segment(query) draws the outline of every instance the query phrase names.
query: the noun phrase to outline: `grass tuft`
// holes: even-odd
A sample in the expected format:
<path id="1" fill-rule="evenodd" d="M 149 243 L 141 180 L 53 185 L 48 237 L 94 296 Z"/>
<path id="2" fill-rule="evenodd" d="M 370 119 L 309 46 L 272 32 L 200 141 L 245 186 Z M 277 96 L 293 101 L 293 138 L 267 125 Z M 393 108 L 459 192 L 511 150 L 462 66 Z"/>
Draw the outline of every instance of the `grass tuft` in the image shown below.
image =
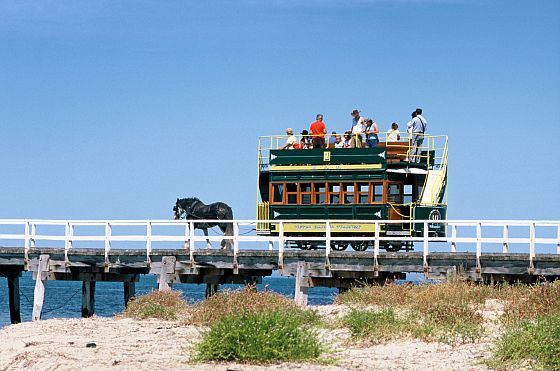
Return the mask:
<path id="1" fill-rule="evenodd" d="M 334 300 L 338 304 L 345 304 L 363 306 L 375 306 L 381 308 L 381 316 L 386 322 L 373 332 L 364 330 L 369 335 L 368 340 L 374 342 L 384 341 L 388 338 L 411 336 L 428 341 L 437 341 L 449 343 L 456 343 L 473 342 L 483 334 L 483 316 L 475 309 L 477 304 L 482 304 L 489 295 L 489 289 L 483 286 L 479 286 L 466 282 L 457 281 L 438 284 L 424 285 L 403 285 L 389 284 L 382 286 L 369 286 L 365 288 L 355 289 L 339 296 Z M 404 314 L 397 316 L 387 316 L 395 308 L 399 308 Z"/>
<path id="2" fill-rule="evenodd" d="M 270 312 L 231 314 L 222 317 L 210 325 L 209 330 L 204 333 L 201 342 L 195 346 L 195 361 L 234 361 L 264 363 L 280 361 L 289 361 L 312 360 L 317 359 L 321 353 L 321 348 L 316 332 L 305 325 L 304 319 L 299 312 L 293 309 L 283 309 Z"/>
<path id="3" fill-rule="evenodd" d="M 153 318 L 165 320 L 176 320 L 183 316 L 186 312 L 188 307 L 184 300 L 183 301 L 180 291 L 154 291 L 146 295 L 140 296 L 129 302 L 128 306 L 124 312 L 124 316 L 140 320 L 144 319 Z"/>
<path id="4" fill-rule="evenodd" d="M 499 340 L 493 357 L 488 361 L 488 365 L 496 368 L 517 367 L 528 362 L 534 366 L 534 368 L 552 370 L 560 370 L 560 314 L 551 314 L 546 316 L 540 317 L 535 321 L 530 321 L 526 320 L 510 326 Z"/>
<path id="5" fill-rule="evenodd" d="M 243 314 L 255 314 L 264 312 L 289 311 L 293 314 L 300 316 L 306 323 L 315 323 L 319 322 L 319 315 L 314 311 L 302 309 L 296 305 L 294 301 L 274 292 L 258 292 L 249 287 L 237 290 L 226 290 L 192 306 L 190 311 L 191 315 L 190 319 L 190 323 L 197 325 L 207 325 L 218 322 L 223 318 L 229 316 Z"/>

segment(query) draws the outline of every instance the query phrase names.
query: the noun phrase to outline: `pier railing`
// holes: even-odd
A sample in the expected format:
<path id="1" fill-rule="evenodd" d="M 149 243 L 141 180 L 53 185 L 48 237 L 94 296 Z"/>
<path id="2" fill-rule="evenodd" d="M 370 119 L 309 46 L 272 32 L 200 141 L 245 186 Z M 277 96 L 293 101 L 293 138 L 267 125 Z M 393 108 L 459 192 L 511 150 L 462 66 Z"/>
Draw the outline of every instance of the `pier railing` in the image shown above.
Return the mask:
<path id="1" fill-rule="evenodd" d="M 53 247 L 64 248 L 65 254 L 78 246 L 104 249 L 106 258 L 112 249 L 121 248 L 114 245 L 125 242 L 136 248 L 145 249 L 148 261 L 153 249 L 160 248 L 164 242 L 168 248 L 183 249 L 188 248 L 192 260 L 194 251 L 208 247 L 199 243 L 207 241 L 216 242 L 214 248 L 225 238 L 230 242 L 235 257 L 242 250 L 260 249 L 277 250 L 280 261 L 289 241 L 307 241 L 323 248 L 327 259 L 332 252 L 331 243 L 342 242 L 367 242 L 374 257 L 379 255 L 384 244 L 414 242 L 416 251 L 422 250 L 425 263 L 431 252 L 475 252 L 478 259 L 483 253 L 528 254 L 530 262 L 539 254 L 560 254 L 560 221 L 508 220 L 414 220 L 414 224 L 423 226 L 421 235 L 413 236 L 385 235 L 384 231 L 387 225 L 403 223 L 397 220 L 276 220 L 272 221 L 248 220 L 219 221 L 233 224 L 233 236 L 224 236 L 216 231 L 207 237 L 195 230 L 196 224 L 216 222 L 209 220 L 181 220 L 177 221 L 161 220 L 0 220 L 0 246 L 22 248 L 27 259 L 28 250 L 38 247 L 46 248 Z M 284 232 L 286 224 L 311 223 L 325 229 L 313 236 L 293 236 Z M 343 235 L 332 230 L 333 222 L 337 225 L 371 224 L 374 232 L 360 236 Z M 256 235 L 257 223 L 278 223 L 278 236 Z M 430 232 L 431 226 L 446 225 L 446 237 L 435 237 Z"/>

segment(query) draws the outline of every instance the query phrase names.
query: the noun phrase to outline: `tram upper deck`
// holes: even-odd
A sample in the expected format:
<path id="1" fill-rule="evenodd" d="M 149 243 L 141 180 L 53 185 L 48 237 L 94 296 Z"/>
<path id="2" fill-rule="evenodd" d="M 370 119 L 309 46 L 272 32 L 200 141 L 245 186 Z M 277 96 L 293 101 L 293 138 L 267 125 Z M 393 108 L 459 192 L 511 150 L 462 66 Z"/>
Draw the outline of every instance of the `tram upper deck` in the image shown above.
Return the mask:
<path id="1" fill-rule="evenodd" d="M 331 171 L 350 170 L 380 170 L 405 168 L 422 170 L 439 169 L 447 166 L 447 158 L 448 138 L 444 135 L 433 135 L 425 134 L 423 143 L 419 148 L 411 145 L 410 134 L 406 133 L 400 134 L 400 141 L 387 141 L 386 139 L 389 133 L 379 133 L 380 141 L 375 148 L 366 147 L 364 142 L 361 148 L 336 148 L 330 143 L 326 149 L 301 149 L 285 150 L 281 149 L 288 137 L 284 136 L 259 136 L 258 154 L 259 172 L 265 171 L 298 171 L 321 170 Z M 325 139 L 328 144 L 332 135 L 325 135 Z M 299 143 L 304 136 L 295 136 Z"/>

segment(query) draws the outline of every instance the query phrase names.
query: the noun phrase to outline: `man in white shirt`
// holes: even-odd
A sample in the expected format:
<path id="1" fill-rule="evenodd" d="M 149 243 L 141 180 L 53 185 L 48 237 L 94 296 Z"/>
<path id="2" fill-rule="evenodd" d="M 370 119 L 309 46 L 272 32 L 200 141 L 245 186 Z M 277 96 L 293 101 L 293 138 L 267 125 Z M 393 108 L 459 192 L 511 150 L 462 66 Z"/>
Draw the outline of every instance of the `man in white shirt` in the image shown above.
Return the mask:
<path id="1" fill-rule="evenodd" d="M 365 130 L 365 125 L 364 118 L 360 116 L 360 112 L 356 109 L 351 112 L 352 120 L 352 126 L 351 133 L 352 131 L 352 136 L 350 144 L 350 148 L 362 148 L 362 135 Z"/>
<path id="2" fill-rule="evenodd" d="M 410 131 L 411 135 L 411 151 L 410 162 L 414 162 L 419 163 L 420 159 L 421 151 L 424 138 L 424 134 L 427 129 L 427 122 L 422 116 L 422 108 L 417 108 L 412 114 L 412 120 L 408 123 L 408 127 Z"/>
<path id="3" fill-rule="evenodd" d="M 292 128 L 287 128 L 286 131 L 286 133 L 288 137 L 286 143 L 281 148 L 282 150 L 286 149 L 291 150 L 293 150 L 296 143 L 296 137 L 294 136 Z"/>

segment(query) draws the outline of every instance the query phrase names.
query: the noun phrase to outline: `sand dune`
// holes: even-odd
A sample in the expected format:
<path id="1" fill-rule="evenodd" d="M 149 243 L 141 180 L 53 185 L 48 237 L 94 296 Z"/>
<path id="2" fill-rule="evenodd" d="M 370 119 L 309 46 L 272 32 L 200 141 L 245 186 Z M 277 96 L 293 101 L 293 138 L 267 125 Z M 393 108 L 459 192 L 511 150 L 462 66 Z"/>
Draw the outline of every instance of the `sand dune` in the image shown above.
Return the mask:
<path id="1" fill-rule="evenodd" d="M 299 364 L 287 363 L 264 366 L 230 363 L 191 363 L 191 347 L 201 337 L 201 330 L 196 327 L 158 320 L 138 321 L 126 318 L 105 318 L 95 317 L 88 319 L 53 319 L 36 322 L 30 322 L 9 326 L 0 331 L 0 370 L 97 370 L 101 369 L 122 370 L 151 370 L 155 369 L 172 370 L 312 370 L 441 370 L 485 370 L 479 361 L 487 356 L 490 348 L 489 340 L 452 347 L 448 345 L 411 340 L 394 341 L 383 345 L 368 346 L 350 345 L 344 341 L 349 337 L 346 330 L 322 330 L 321 337 L 333 351 L 325 356 L 336 359 L 336 365 Z M 319 311 L 325 315 L 335 315 L 345 310 L 335 306 L 322 306 Z"/>

